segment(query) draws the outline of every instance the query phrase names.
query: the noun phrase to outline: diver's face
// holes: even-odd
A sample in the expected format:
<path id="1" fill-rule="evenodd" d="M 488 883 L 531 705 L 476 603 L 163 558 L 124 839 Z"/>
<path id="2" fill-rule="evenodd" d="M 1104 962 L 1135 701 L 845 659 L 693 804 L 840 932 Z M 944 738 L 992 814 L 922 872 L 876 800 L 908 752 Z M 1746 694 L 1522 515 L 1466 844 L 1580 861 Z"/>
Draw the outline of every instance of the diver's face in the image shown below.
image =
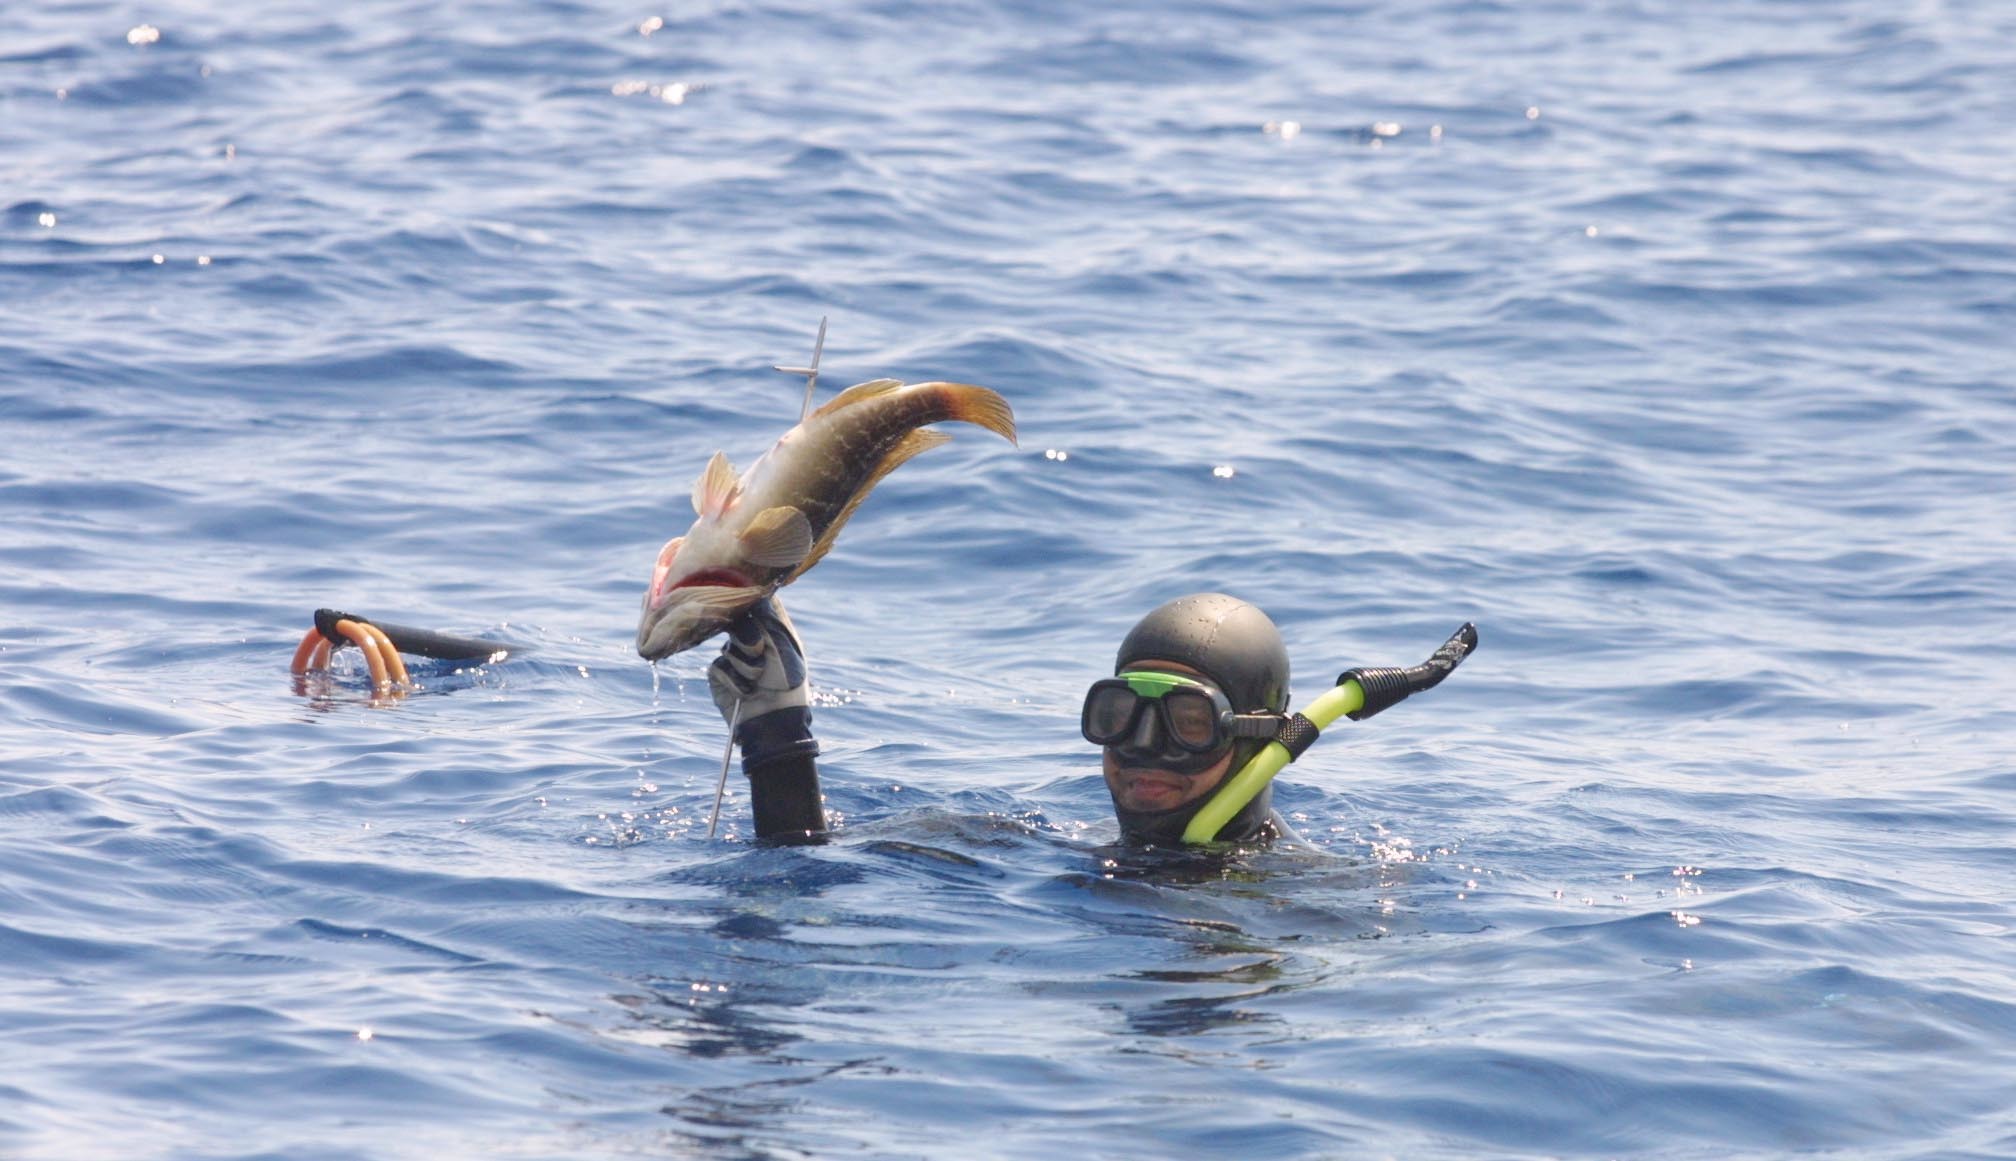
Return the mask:
<path id="1" fill-rule="evenodd" d="M 1215 764 L 1194 774 L 1183 774 L 1159 767 L 1124 764 L 1116 755 L 1115 747 L 1103 748 L 1103 768 L 1105 780 L 1117 807 L 1132 811 L 1164 811 L 1191 804 L 1211 794 L 1225 778 L 1232 759 L 1230 748 Z M 1205 678 L 1204 674 L 1189 666 L 1173 662 L 1145 661 L 1128 665 L 1128 670 L 1153 670 Z"/>
<path id="2" fill-rule="evenodd" d="M 1108 748 L 1104 755 L 1104 776 L 1116 805 L 1131 811 L 1165 811 L 1192 803 L 1212 793 L 1224 779 L 1232 757 L 1229 751 L 1218 763 L 1197 775 L 1184 775 L 1153 768 L 1122 766 Z"/>

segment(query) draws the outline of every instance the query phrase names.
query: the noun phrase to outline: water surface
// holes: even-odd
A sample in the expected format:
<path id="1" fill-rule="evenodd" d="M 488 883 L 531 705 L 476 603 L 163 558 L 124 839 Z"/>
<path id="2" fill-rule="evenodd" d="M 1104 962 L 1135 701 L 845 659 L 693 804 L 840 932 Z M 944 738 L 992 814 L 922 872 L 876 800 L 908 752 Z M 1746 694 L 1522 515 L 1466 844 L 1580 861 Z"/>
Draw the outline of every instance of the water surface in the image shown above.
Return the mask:
<path id="1" fill-rule="evenodd" d="M 837 1156 L 1998 1157 L 2016 1153 L 2010 690 L 2016 689 L 2016 403 L 2007 383 L 2016 287 L 2016 21 L 2001 5 L 916 4 L 225 4 L 191 0 L 142 11 L 84 2 L 0 13 L 0 1152 L 19 1157 Z M 879 375 L 985 382 L 1014 403 L 1019 449 L 972 430 L 892 476 L 789 603 L 811 653 L 834 839 L 816 848 L 755 845 L 733 782 L 723 839 L 704 838 L 722 734 L 693 655 L 651 672 L 630 650 L 638 595 L 714 449 L 746 465 L 795 418 L 802 384 L 766 368 L 805 359 L 819 317 L 831 317 L 823 391 Z M 1330 736 L 1283 777 L 1278 798 L 1308 842 L 1211 867 L 1121 856 L 1076 701 L 1141 612 L 1208 587 L 1248 596 L 1283 625 L 1305 703 L 1347 665 L 1413 663 L 1469 618 L 1484 645 L 1440 690 Z M 425 664 L 415 695 L 375 704 L 354 655 L 298 686 L 284 662 L 320 605 L 531 644 L 535 654 L 469 672 Z"/>

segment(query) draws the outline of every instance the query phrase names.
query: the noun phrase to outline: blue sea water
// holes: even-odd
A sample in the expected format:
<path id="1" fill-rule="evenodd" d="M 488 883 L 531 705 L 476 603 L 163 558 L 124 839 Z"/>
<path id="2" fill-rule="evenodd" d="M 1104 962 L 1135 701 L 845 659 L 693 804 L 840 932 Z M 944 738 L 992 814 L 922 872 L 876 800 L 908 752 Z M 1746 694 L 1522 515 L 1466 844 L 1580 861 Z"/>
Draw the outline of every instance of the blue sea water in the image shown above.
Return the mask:
<path id="1" fill-rule="evenodd" d="M 7 4 L 0 33 L 0 1155 L 25 1158 L 826 1157 L 1996 1158 L 2016 1155 L 2016 390 L 2016 9 L 1986 0 L 1827 4 L 1175 3 L 279 3 Z M 631 652 L 638 597 L 708 455 L 749 462 L 796 417 L 802 383 L 767 368 L 806 359 L 819 318 L 831 317 L 822 390 L 881 375 L 988 383 L 1016 407 L 1019 448 L 970 428 L 885 481 L 824 564 L 785 594 L 810 650 L 833 840 L 799 849 L 755 844 L 733 779 L 723 839 L 704 834 L 723 737 L 694 653 L 653 671 Z M 1076 701 L 1132 620 L 1164 598 L 1207 587 L 1246 595 L 1284 626 L 1305 703 L 1347 665 L 1413 663 L 1469 618 L 1483 646 L 1441 689 L 1330 735 L 1282 777 L 1278 797 L 1307 842 L 1210 866 L 1122 856 Z M 473 670 L 423 663 L 418 693 L 374 702 L 354 651 L 303 683 L 285 662 L 321 605 L 533 645 L 535 653 Z"/>

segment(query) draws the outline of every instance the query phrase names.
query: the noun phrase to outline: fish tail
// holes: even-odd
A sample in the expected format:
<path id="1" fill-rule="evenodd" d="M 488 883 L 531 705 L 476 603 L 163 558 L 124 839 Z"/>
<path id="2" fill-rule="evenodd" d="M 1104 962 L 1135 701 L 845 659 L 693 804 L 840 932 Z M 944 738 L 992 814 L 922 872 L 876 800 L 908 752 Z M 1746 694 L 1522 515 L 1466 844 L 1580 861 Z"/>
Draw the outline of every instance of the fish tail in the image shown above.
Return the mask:
<path id="1" fill-rule="evenodd" d="M 934 382 L 918 385 L 917 390 L 932 390 L 942 402 L 946 419 L 966 422 L 982 427 L 999 435 L 1018 446 L 1014 420 L 1011 408 L 1002 396 L 987 387 L 961 383 Z"/>

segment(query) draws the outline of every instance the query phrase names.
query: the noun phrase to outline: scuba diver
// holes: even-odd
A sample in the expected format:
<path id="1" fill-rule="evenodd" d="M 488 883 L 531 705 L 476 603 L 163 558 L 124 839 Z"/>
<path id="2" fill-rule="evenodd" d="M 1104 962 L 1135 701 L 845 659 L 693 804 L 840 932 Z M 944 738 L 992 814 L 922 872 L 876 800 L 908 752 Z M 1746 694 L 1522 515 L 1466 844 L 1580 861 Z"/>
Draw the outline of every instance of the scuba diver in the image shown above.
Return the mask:
<path id="1" fill-rule="evenodd" d="M 1118 646 L 1113 676 L 1094 681 L 1081 709 L 1081 734 L 1103 751 L 1103 774 L 1125 844 L 1164 846 L 1203 842 L 1258 845 L 1297 837 L 1272 806 L 1271 774 L 1300 753 L 1338 712 L 1360 720 L 1437 683 L 1476 646 L 1475 628 L 1467 624 L 1420 667 L 1349 670 L 1337 680 L 1340 696 L 1311 705 L 1310 716 L 1287 713 L 1290 668 L 1285 644 L 1271 618 L 1250 603 L 1219 593 L 1197 593 L 1166 602 L 1140 620 Z M 825 832 L 802 646 L 787 616 L 773 598 L 764 598 L 730 626 L 722 652 L 709 668 L 710 691 L 742 752 L 758 839 L 781 841 L 809 839 Z"/>
<path id="2" fill-rule="evenodd" d="M 1271 779 L 1339 715 L 1361 720 L 1443 680 L 1477 645 L 1475 626 L 1466 623 L 1425 662 L 1414 667 L 1351 668 L 1303 711 L 1288 712 L 1289 660 L 1281 635 L 1269 616 L 1248 602 L 1221 593 L 1198 593 L 1168 601 L 1142 618 L 1119 644 L 1112 676 L 1093 681 L 1081 706 L 1081 734 L 1103 751 L 1102 771 L 1124 842 L 1135 846 L 1260 845 L 1297 837 L 1272 806 Z M 727 627 L 727 640 L 708 672 L 710 692 L 741 750 L 757 839 L 782 842 L 815 840 L 826 832 L 802 643 L 779 602 L 765 596 Z M 326 667 L 331 649 L 350 643 L 362 651 L 381 693 L 409 683 L 400 652 L 447 659 L 500 661 L 514 646 L 393 625 L 323 608 L 295 653 L 292 669 L 298 675 Z"/>

